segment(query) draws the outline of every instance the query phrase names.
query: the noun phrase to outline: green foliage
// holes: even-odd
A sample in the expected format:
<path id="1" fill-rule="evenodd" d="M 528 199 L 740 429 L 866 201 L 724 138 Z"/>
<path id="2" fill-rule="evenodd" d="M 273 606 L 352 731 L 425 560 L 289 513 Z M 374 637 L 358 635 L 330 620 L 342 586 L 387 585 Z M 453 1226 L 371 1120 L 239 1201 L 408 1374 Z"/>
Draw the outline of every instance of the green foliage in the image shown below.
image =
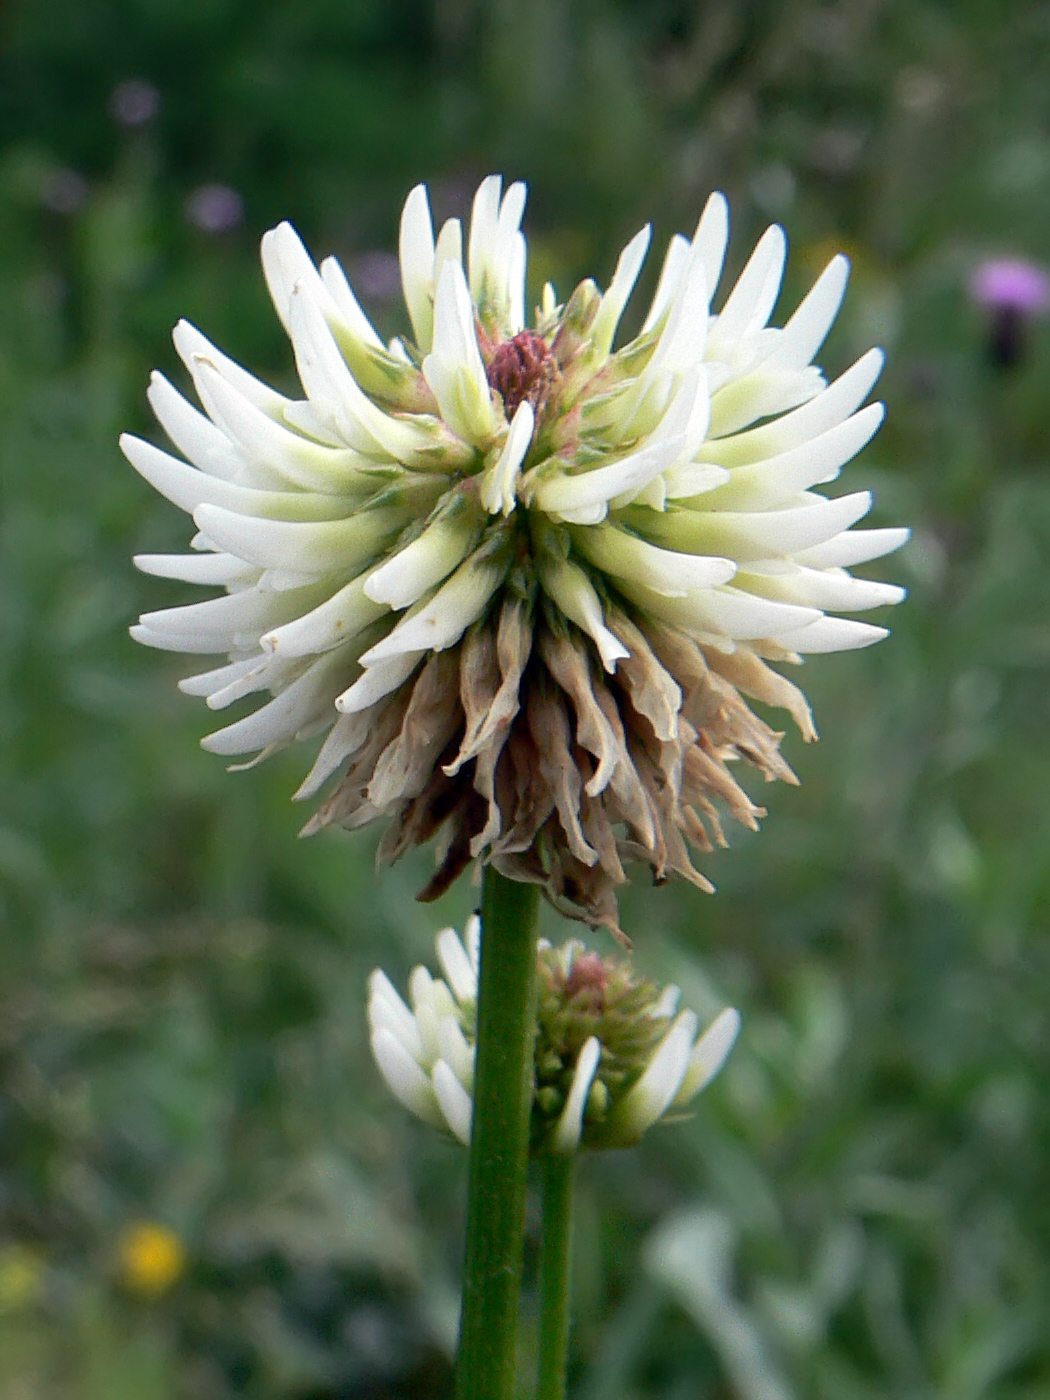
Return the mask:
<path id="1" fill-rule="evenodd" d="M 473 895 L 464 884 L 432 912 L 411 902 L 421 867 L 373 878 L 371 839 L 330 834 L 299 844 L 289 798 L 304 764 L 294 754 L 238 776 L 196 748 L 206 716 L 173 687 L 185 664 L 132 646 L 124 629 L 138 611 L 175 601 L 176 586 L 134 576 L 132 550 L 182 547 L 186 522 L 137 480 L 114 448 L 120 428 L 149 429 L 142 391 L 152 364 L 176 375 L 167 329 L 184 314 L 237 357 L 286 384 L 291 360 L 263 292 L 254 246 L 263 227 L 290 216 L 318 253 L 339 252 L 385 332 L 401 324 L 374 253 L 393 249 L 402 194 L 427 177 L 440 214 L 462 211 L 477 175 L 499 168 L 532 182 L 529 234 L 535 283 L 608 275 L 619 241 L 653 213 L 660 237 L 690 226 L 710 186 L 732 195 L 738 260 L 764 219 L 784 218 L 796 248 L 785 307 L 835 245 L 854 257 L 854 284 L 825 360 L 832 371 L 875 340 L 888 345 L 888 421 L 848 484 L 875 484 L 880 523 L 913 522 L 917 539 L 883 569 L 912 587 L 889 641 L 866 653 L 812 660 L 804 676 L 824 738 L 816 750 L 785 740 L 803 787 L 769 792 L 766 828 L 708 863 L 720 894 L 632 888 L 623 908 L 645 974 L 677 982 L 702 1015 L 731 1000 L 745 1015 L 741 1045 L 689 1124 L 654 1132 L 638 1150 L 587 1161 L 581 1174 L 574 1377 L 586 1399 L 1044 1400 L 1050 1392 L 1050 1150 L 1048 758 L 1050 333 L 1033 325 L 1025 359 L 1009 372 L 988 364 L 985 326 L 964 295 L 968 269 L 988 252 L 1049 257 L 1050 157 L 1045 10 L 1027 5 L 621 0 L 511 6 L 504 0 L 260 0 L 24 0 L 4 13 L 0 74 L 0 654 L 0 908 L 4 924 L 0 1029 L 0 1399 L 356 1400 L 447 1395 L 459 1263 L 464 1159 L 388 1102 L 367 1057 L 363 982 L 378 961 L 399 981 L 443 920 L 461 925 Z M 145 1297 L 121 1265 L 121 1240 L 137 1221 L 165 1224 L 184 1242 L 188 1264 L 170 1291 Z M 184 217 L 191 191 L 216 180 L 244 197 L 244 225 L 210 236 Z M 107 114 L 114 85 L 132 77 L 156 83 L 162 104 L 152 123 L 124 128 Z"/>

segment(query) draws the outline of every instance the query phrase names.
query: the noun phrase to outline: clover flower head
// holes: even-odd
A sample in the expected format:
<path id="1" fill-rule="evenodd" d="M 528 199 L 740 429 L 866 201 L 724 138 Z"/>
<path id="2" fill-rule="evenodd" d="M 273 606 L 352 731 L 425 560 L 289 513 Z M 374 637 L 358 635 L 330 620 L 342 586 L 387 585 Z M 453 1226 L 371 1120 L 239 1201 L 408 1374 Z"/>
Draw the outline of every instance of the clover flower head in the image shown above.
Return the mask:
<path id="1" fill-rule="evenodd" d="M 735 1009 L 725 1008 L 700 1036 L 696 1013 L 677 1009 L 678 987 L 659 988 L 637 975 L 623 959 L 598 957 L 575 939 L 556 950 L 543 939 L 537 945 L 540 985 L 534 1058 L 534 1086 L 530 1136 L 532 1153 L 570 1154 L 584 1148 L 630 1147 L 659 1119 L 678 1117 L 721 1068 L 737 1036 L 741 1019 Z M 417 1116 L 466 1145 L 471 1129 L 480 922 L 476 916 L 469 921 L 462 941 L 451 927 L 438 935 L 436 945 L 443 980 L 417 965 L 409 979 L 410 1006 L 380 969 L 370 978 L 368 1014 L 374 1058 L 391 1092 Z"/>
<path id="2" fill-rule="evenodd" d="M 886 629 L 836 615 L 899 601 L 903 589 L 851 577 L 847 569 L 898 548 L 906 529 L 853 530 L 872 505 L 867 491 L 827 499 L 820 492 L 879 427 L 881 405 L 863 406 L 883 363 L 874 349 L 829 385 L 813 362 L 845 293 L 847 260 L 835 257 L 781 329 L 770 325 L 787 251 L 782 229 L 770 227 L 714 313 L 729 231 L 726 200 L 712 195 L 691 238 L 672 237 L 642 330 L 617 349 L 617 329 L 648 250 L 648 228 L 628 243 L 604 292 L 587 279 L 563 303 L 549 284 L 526 325 L 525 186 L 490 177 L 479 186 L 466 239 L 456 218 L 434 231 L 424 186 L 410 192 L 401 222 L 400 272 L 412 335 L 382 344 L 334 258 L 316 267 L 288 223 L 264 236 L 263 264 L 274 303 L 292 342 L 303 395 L 290 399 L 251 377 L 185 322 L 174 333 L 204 413 L 156 374 L 148 396 L 180 458 L 130 436 L 122 444 L 134 467 L 195 520 L 191 554 L 138 556 L 145 572 L 222 588 L 218 598 L 144 615 L 132 634 L 148 645 L 227 659 L 181 684 L 215 710 L 269 692 L 268 701 L 202 741 L 216 754 L 266 756 L 298 739 L 327 734 L 299 798 L 335 785 L 307 830 L 387 819 L 383 858 L 438 837 L 438 869 L 420 897 L 435 898 L 473 860 L 539 885 L 562 912 L 618 932 L 616 892 L 629 859 L 710 888 L 688 853 L 722 844 L 721 809 L 752 828 L 761 814 L 727 766 L 741 756 L 767 777 L 794 781 L 774 731 L 749 710 L 744 695 L 788 710 L 808 739 L 816 735 L 803 693 L 767 663 L 798 663 L 804 654 L 868 646 Z"/>

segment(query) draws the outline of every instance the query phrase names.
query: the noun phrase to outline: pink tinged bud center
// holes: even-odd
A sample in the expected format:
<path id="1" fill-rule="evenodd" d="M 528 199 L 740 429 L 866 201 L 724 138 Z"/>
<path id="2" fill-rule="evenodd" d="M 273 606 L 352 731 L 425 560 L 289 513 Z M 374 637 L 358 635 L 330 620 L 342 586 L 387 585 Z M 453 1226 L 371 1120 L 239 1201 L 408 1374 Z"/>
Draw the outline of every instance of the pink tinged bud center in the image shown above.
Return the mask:
<path id="1" fill-rule="evenodd" d="M 608 969 L 602 959 L 596 954 L 587 952 L 576 957 L 565 983 L 565 995 L 570 1000 L 582 991 L 590 992 L 597 1004 L 596 1009 L 600 1008 L 604 1000 L 604 995 L 608 981 Z"/>
<path id="2" fill-rule="evenodd" d="M 556 360 L 544 339 L 533 331 L 525 330 L 497 346 L 488 365 L 487 374 L 489 385 L 501 395 L 508 419 L 512 417 L 521 403 L 527 400 L 538 412 L 546 400 L 560 373 Z"/>

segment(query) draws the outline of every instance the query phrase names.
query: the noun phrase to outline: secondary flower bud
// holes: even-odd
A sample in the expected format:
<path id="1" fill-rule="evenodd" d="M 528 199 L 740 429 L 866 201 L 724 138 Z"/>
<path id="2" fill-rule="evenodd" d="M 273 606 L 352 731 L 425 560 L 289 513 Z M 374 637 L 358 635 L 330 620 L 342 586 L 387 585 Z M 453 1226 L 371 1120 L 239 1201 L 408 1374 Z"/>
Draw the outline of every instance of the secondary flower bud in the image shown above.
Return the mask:
<path id="1" fill-rule="evenodd" d="M 678 987 L 659 987 L 636 975 L 624 959 L 598 957 L 574 939 L 557 950 L 543 940 L 538 944 L 539 980 L 531 1136 L 532 1153 L 570 1154 L 579 1150 L 631 1146 L 660 1118 L 678 1116 L 721 1068 L 740 1028 L 739 1013 L 728 1007 L 698 1036 L 698 1019 L 692 1011 L 677 1009 Z M 394 1096 L 420 1118 L 466 1144 L 470 1138 L 480 926 L 476 916 L 468 922 L 463 942 L 451 928 L 439 934 L 435 943 L 445 979 L 435 979 L 420 965 L 409 980 L 410 1005 L 405 1003 L 384 973 L 377 969 L 370 978 L 368 1011 L 373 1055 Z"/>

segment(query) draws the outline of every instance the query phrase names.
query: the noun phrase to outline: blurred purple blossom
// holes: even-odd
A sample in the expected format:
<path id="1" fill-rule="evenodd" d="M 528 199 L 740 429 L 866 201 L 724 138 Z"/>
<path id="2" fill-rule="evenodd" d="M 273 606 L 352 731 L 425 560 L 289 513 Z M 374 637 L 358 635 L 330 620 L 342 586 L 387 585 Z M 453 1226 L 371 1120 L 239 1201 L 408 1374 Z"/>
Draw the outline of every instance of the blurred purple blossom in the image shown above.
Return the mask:
<path id="1" fill-rule="evenodd" d="M 112 92 L 108 106 L 111 117 L 120 124 L 129 127 L 145 125 L 156 116 L 160 106 L 160 93 L 153 84 L 143 79 L 128 79 L 120 83 Z"/>
<path id="2" fill-rule="evenodd" d="M 1007 310 L 1031 316 L 1045 315 L 1050 309 L 1050 274 L 1045 268 L 1023 259 L 987 259 L 976 266 L 968 283 L 970 294 L 975 303 L 992 311 Z"/>
<path id="3" fill-rule="evenodd" d="M 351 280 L 356 290 L 366 296 L 381 300 L 393 300 L 399 295 L 401 284 L 400 261 L 394 254 L 383 251 L 369 251 L 355 258 L 350 268 Z"/>
<path id="4" fill-rule="evenodd" d="M 87 180 L 75 170 L 63 167 L 49 172 L 43 179 L 40 190 L 40 200 L 44 207 L 57 214 L 68 215 L 75 213 L 84 203 L 88 195 L 89 189 Z"/>
<path id="5" fill-rule="evenodd" d="M 209 183 L 198 187 L 190 194 L 185 203 L 185 216 L 191 224 L 206 233 L 215 234 L 227 232 L 238 226 L 243 220 L 243 202 L 239 193 L 230 186 L 219 183 Z"/>

